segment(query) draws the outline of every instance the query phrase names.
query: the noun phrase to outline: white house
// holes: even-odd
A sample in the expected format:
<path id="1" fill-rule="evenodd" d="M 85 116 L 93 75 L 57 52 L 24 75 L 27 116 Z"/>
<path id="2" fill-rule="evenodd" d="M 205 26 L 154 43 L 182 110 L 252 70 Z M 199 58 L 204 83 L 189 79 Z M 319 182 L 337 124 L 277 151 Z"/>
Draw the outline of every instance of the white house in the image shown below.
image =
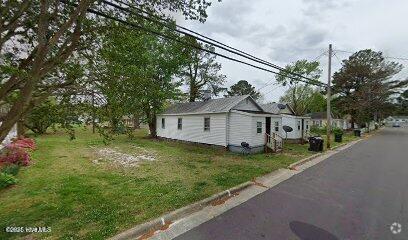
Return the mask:
<path id="1" fill-rule="evenodd" d="M 241 143 L 245 142 L 249 144 L 252 152 L 259 152 L 264 151 L 266 140 L 266 133 L 271 134 L 271 123 L 280 120 L 280 116 L 264 112 L 261 106 L 248 95 L 218 99 L 210 99 L 206 101 L 199 102 L 177 103 L 168 108 L 164 113 L 157 116 L 157 136 L 163 138 L 173 139 L 191 142 L 223 146 L 232 151 L 242 151 Z"/>
<path id="2" fill-rule="evenodd" d="M 178 103 L 171 106 L 163 113 L 157 116 L 157 136 L 163 138 L 192 142 L 222 146 L 227 148 L 232 151 L 238 152 L 243 151 L 242 143 L 248 143 L 252 152 L 263 152 L 267 146 L 274 151 L 279 150 L 282 146 L 283 142 L 282 135 L 282 115 L 267 111 L 248 95 L 217 99 L 211 99 L 204 101 L 198 102 Z M 293 118 L 292 115 L 287 118 Z"/>
<path id="3" fill-rule="evenodd" d="M 304 116 L 296 116 L 294 111 L 288 104 L 278 103 L 271 103 L 267 104 L 262 104 L 261 106 L 265 112 L 281 116 L 278 122 L 273 123 L 275 131 L 281 136 L 287 140 L 292 141 L 298 141 L 302 139 L 306 139 L 309 133 L 310 127 L 310 117 Z M 292 132 L 285 132 L 282 126 L 288 126 L 292 128 Z"/>
<path id="4" fill-rule="evenodd" d="M 384 120 L 387 127 L 388 126 L 398 125 L 401 126 L 408 126 L 408 116 L 389 116 Z"/>
<path id="5" fill-rule="evenodd" d="M 304 116 L 307 116 L 311 118 L 311 125 L 314 126 L 321 127 L 325 127 L 327 124 L 327 114 L 324 110 L 323 112 L 316 112 L 307 114 Z M 332 113 L 331 115 L 331 123 L 332 127 L 336 128 L 340 128 L 345 130 L 350 128 L 351 126 L 351 124 L 346 120 L 348 119 L 344 119 L 334 116 Z"/>

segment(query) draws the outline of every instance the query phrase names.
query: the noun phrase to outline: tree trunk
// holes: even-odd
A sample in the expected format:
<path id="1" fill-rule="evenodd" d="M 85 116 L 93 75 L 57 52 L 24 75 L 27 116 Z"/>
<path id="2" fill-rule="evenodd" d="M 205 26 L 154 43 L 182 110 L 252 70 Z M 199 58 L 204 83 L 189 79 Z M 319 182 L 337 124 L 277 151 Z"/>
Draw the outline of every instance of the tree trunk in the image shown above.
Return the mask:
<path id="1" fill-rule="evenodd" d="M 134 115 L 133 118 L 133 128 L 134 130 L 139 129 L 140 129 L 140 124 L 139 115 Z"/>
<path id="2" fill-rule="evenodd" d="M 17 136 L 20 137 L 24 137 L 26 132 L 26 128 L 24 124 L 24 119 L 20 119 L 17 123 Z"/>
<path id="3" fill-rule="evenodd" d="M 149 117 L 149 121 L 148 123 L 150 132 L 150 136 L 156 138 L 157 136 L 157 132 L 156 119 L 156 115 L 155 115 L 151 117 Z"/>

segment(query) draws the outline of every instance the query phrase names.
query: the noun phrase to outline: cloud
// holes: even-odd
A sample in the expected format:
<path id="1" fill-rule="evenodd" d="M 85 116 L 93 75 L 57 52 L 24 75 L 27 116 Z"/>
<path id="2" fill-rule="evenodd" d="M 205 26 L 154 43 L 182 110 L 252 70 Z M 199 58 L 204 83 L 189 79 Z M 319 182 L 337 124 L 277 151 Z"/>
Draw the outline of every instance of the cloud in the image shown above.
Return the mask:
<path id="1" fill-rule="evenodd" d="M 330 43 L 334 43 L 334 48 L 355 51 L 365 48 L 372 48 L 383 51 L 390 55 L 407 57 L 408 53 L 408 45 L 404 44 L 408 37 L 408 32 L 400 30 L 405 27 L 408 0 L 396 0 L 391 4 L 386 0 L 303 0 L 281 1 L 259 0 L 255 1 L 241 0 L 224 0 L 223 2 L 215 4 L 209 8 L 207 22 L 203 24 L 189 21 L 182 24 L 234 47 L 274 63 L 282 66 L 300 59 L 314 60 L 325 51 Z M 266 83 L 273 80 L 273 75 L 220 58 L 216 58 L 223 64 L 222 72 L 228 76 L 227 87 L 244 78 L 257 87 L 261 87 Z M 282 89 L 278 89 L 265 96 L 266 100 L 279 98 L 282 93 Z M 321 64 L 323 69 L 327 68 L 327 57 L 321 57 Z M 337 70 L 340 66 L 335 58 L 333 67 L 333 71 Z M 338 53 L 339 60 L 347 58 L 348 54 Z M 262 92 L 268 92 L 273 87 L 266 87 Z M 326 72 L 321 75 L 326 79 Z"/>

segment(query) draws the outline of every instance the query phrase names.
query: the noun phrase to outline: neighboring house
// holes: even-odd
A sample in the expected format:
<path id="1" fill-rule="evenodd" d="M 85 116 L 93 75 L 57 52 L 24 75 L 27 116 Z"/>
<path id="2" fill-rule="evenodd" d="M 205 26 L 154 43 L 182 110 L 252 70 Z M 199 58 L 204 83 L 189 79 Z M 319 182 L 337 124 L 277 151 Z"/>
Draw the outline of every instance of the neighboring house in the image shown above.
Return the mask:
<path id="1" fill-rule="evenodd" d="M 17 125 L 14 125 L 12 129 L 10 131 L 6 137 L 0 145 L 0 149 L 3 149 L 5 145 L 9 144 L 10 143 L 12 139 L 17 137 Z M 7 112 L 8 110 L 6 108 L 2 107 L 0 109 L 0 126 L 1 126 L 3 118 Z"/>
<path id="2" fill-rule="evenodd" d="M 385 121 L 386 126 L 391 126 L 395 124 L 397 124 L 401 126 L 408 126 L 408 116 L 390 116 L 386 118 Z"/>
<path id="3" fill-rule="evenodd" d="M 303 139 L 307 138 L 310 128 L 310 117 L 304 116 L 296 116 L 292 108 L 288 104 L 280 103 L 271 103 L 267 104 L 262 104 L 261 106 L 265 112 L 280 116 L 279 120 L 273 123 L 273 129 L 281 136 L 286 139 L 297 141 Z M 288 132 L 286 137 L 286 132 L 284 131 L 283 126 L 290 126 L 293 130 L 292 132 Z"/>
<path id="4" fill-rule="evenodd" d="M 281 116 L 265 112 L 261 106 L 253 99 L 248 95 L 217 99 L 211 99 L 199 102 L 178 103 L 169 107 L 164 113 L 157 116 L 157 137 L 221 146 L 236 152 L 243 150 L 240 143 L 247 142 L 251 148 L 251 152 L 260 152 L 264 151 L 266 143 L 266 137 L 265 133 L 271 134 L 272 127 L 272 123 L 279 120 Z"/>
<path id="5" fill-rule="evenodd" d="M 327 126 L 327 112 L 325 111 L 321 112 L 316 112 L 307 114 L 304 116 L 307 116 L 311 118 L 311 124 L 312 126 L 323 127 Z M 337 128 L 348 129 L 349 127 L 348 121 L 345 119 L 340 118 L 335 116 L 332 114 L 331 115 L 331 123 L 332 127 Z"/>

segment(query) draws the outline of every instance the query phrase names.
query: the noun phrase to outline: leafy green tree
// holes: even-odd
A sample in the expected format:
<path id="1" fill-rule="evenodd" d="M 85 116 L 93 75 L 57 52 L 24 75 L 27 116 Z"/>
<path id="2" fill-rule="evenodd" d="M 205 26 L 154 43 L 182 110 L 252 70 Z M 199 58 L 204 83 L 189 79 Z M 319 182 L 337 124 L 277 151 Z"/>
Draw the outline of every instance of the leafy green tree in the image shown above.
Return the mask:
<path id="1" fill-rule="evenodd" d="M 394 94 L 399 91 L 407 85 L 408 81 L 393 80 L 392 77 L 402 70 L 402 65 L 398 63 L 386 61 L 381 52 L 376 52 L 370 49 L 367 49 L 356 52 L 347 59 L 343 60 L 341 69 L 333 75 L 333 88 L 334 92 L 337 96 L 335 103 L 337 108 L 344 114 L 350 114 L 352 118 L 352 125 L 356 122 L 361 125 L 384 115 L 389 107 Z"/>
<path id="2" fill-rule="evenodd" d="M 115 26 L 114 22 L 110 33 L 104 38 L 103 45 L 100 53 L 103 61 L 101 74 L 97 88 L 102 93 L 106 100 L 105 110 L 104 114 L 109 120 L 113 129 L 121 124 L 124 116 L 140 111 L 142 112 L 149 126 L 151 136 L 156 137 L 156 115 L 164 109 L 166 101 L 178 99 L 182 94 L 179 88 L 182 84 L 175 77 L 186 63 L 187 55 L 185 47 L 179 43 L 166 41 L 156 36 L 135 30 Z M 152 25 L 147 26 L 168 35 L 176 35 L 172 31 Z"/>
<path id="3" fill-rule="evenodd" d="M 314 112 L 319 112 L 326 111 L 327 102 L 325 96 L 318 90 L 314 90 L 309 97 L 310 98 L 306 101 L 308 102 L 306 111 L 309 113 Z"/>
<path id="4" fill-rule="evenodd" d="M 234 96 L 249 95 L 256 100 L 260 98 L 261 96 L 260 92 L 256 91 L 255 87 L 253 86 L 245 80 L 240 80 L 235 84 L 231 86 L 229 91 L 227 91 L 227 95 L 225 96 Z"/>
<path id="5" fill-rule="evenodd" d="M 48 87 L 52 89 L 67 87 L 67 84 L 62 84 L 49 76 L 55 74 L 60 66 L 81 51 L 86 51 L 95 38 L 99 26 L 104 23 L 101 18 L 87 13 L 87 9 L 91 6 L 106 13 L 107 7 L 94 0 L 83 0 L 75 1 L 76 6 L 65 4 L 60 1 L 16 0 L 7 0 L 0 3 L 1 12 L 0 17 L 0 104 L 8 103 L 10 107 L 0 127 L 0 142 L 4 139 L 16 122 L 20 120 L 32 107 L 42 103 L 33 97 L 39 95 L 38 88 L 43 84 L 43 80 L 47 78 Z M 138 7 L 148 10 L 154 14 L 164 16 L 168 11 L 175 12 L 180 12 L 188 19 L 203 21 L 207 18 L 206 10 L 212 3 L 206 0 L 200 1 L 178 0 L 133 0 L 128 2 Z M 52 94 L 40 90 L 43 99 Z M 110 14 L 120 15 L 118 10 L 109 9 Z"/>
<path id="6" fill-rule="evenodd" d="M 38 135 L 46 133 L 47 129 L 58 122 L 58 107 L 55 99 L 50 98 L 45 101 L 40 105 L 35 107 L 27 116 L 25 122 L 25 126 L 33 132 Z"/>
<path id="7" fill-rule="evenodd" d="M 408 90 L 406 90 L 399 94 L 399 95 L 396 99 L 395 109 L 394 113 L 400 115 L 408 115 Z"/>
<path id="8" fill-rule="evenodd" d="M 300 116 L 306 114 L 311 104 L 310 100 L 312 96 L 314 91 L 312 87 L 308 85 L 298 85 L 290 87 L 288 90 L 285 91 L 284 95 L 280 98 L 280 102 L 283 102 L 289 104 L 292 108 L 295 113 Z"/>
<path id="9" fill-rule="evenodd" d="M 281 101 L 288 103 L 293 109 L 297 115 L 304 115 L 308 110 L 309 106 L 311 106 L 310 101 L 314 93 L 311 83 L 305 83 L 301 81 L 305 80 L 298 76 L 289 73 L 295 73 L 299 75 L 307 77 L 317 82 L 321 75 L 321 70 L 319 67 L 319 62 L 315 61 L 311 62 L 306 60 L 299 60 L 295 62 L 286 66 L 275 79 L 284 86 L 289 86 L 289 88 L 282 97 Z"/>
<path id="10" fill-rule="evenodd" d="M 189 47 L 188 62 L 186 67 L 184 67 L 180 74 L 180 76 L 184 82 L 189 88 L 189 101 L 194 102 L 198 99 L 203 99 L 203 92 L 204 88 L 211 91 L 213 95 L 217 96 L 220 92 L 224 90 L 221 85 L 225 83 L 226 76 L 219 73 L 221 69 L 221 64 L 215 61 L 216 60 L 216 56 L 208 52 L 203 51 L 193 48 Z M 194 40 L 189 39 L 190 42 L 202 48 L 208 49 L 209 51 L 213 52 L 216 50 L 213 46 L 201 44 Z"/>

